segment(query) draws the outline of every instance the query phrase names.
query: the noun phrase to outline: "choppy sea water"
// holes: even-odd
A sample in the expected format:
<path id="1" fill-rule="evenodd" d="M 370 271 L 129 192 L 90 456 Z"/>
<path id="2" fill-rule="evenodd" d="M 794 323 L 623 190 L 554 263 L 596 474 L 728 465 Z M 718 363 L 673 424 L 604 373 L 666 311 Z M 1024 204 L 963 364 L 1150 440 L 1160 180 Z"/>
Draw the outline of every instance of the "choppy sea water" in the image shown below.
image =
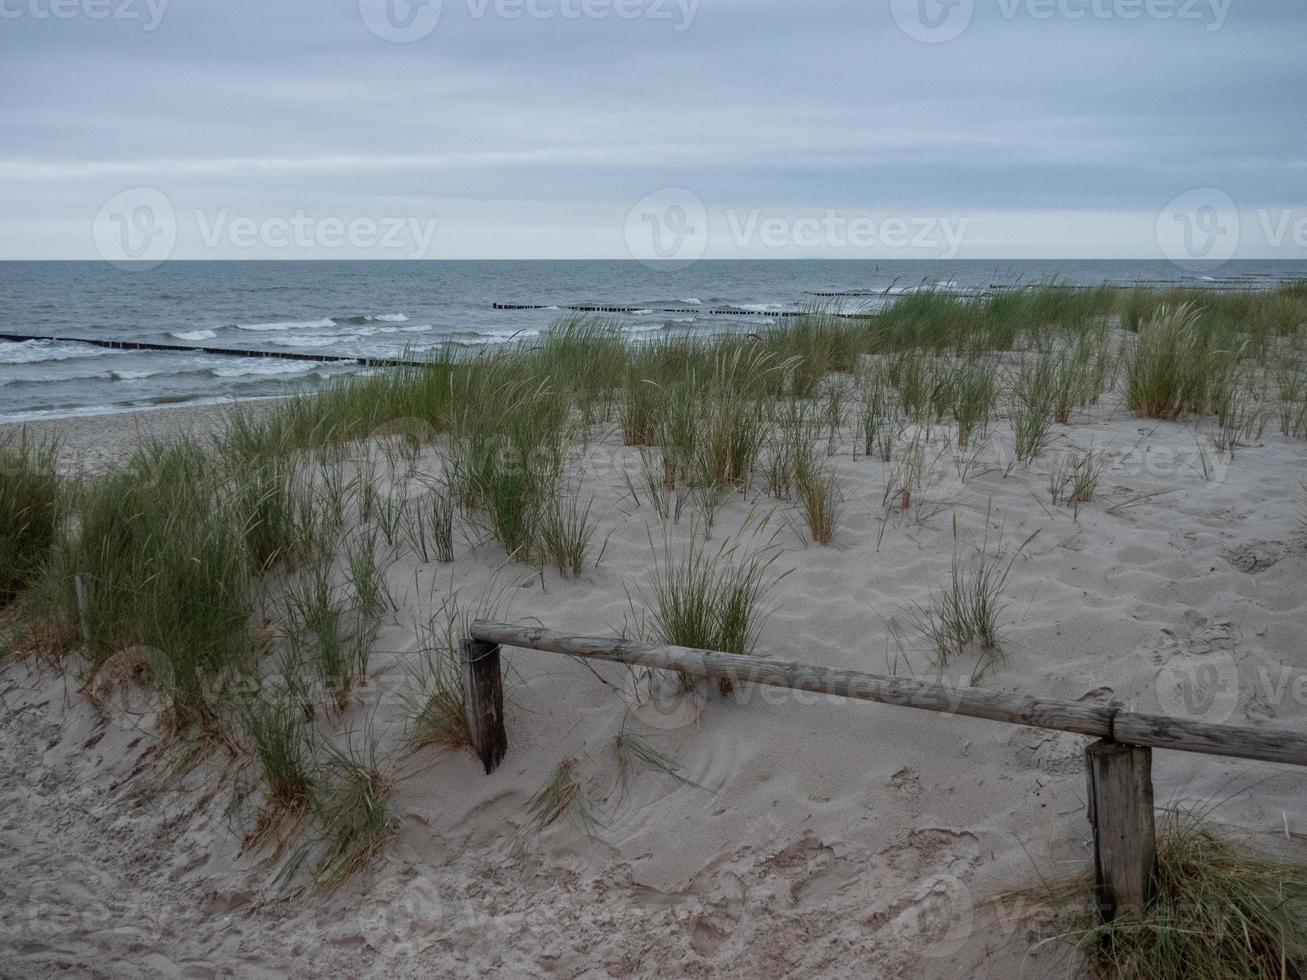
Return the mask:
<path id="1" fill-rule="evenodd" d="M 425 353 L 450 344 L 472 349 L 535 336 L 570 306 L 599 307 L 633 337 L 655 337 L 670 331 L 712 332 L 763 329 L 817 303 L 848 310 L 872 308 L 919 288 L 975 293 L 1053 280 L 1066 286 L 1163 284 L 1217 288 L 1263 288 L 1307 276 L 1307 262 L 1238 261 L 1200 272 L 1183 272 L 1168 263 L 1136 261 L 719 261 L 666 270 L 632 262 L 600 261 L 315 262 L 172 262 L 141 272 L 93 262 L 0 262 L 0 333 L 125 340 L 343 356 L 390 357 Z M 355 364 L 234 357 L 194 352 L 116 351 L 70 342 L 0 341 L 0 420 L 114 412 L 131 408 L 274 396 L 313 389 L 335 374 L 362 369 Z"/>

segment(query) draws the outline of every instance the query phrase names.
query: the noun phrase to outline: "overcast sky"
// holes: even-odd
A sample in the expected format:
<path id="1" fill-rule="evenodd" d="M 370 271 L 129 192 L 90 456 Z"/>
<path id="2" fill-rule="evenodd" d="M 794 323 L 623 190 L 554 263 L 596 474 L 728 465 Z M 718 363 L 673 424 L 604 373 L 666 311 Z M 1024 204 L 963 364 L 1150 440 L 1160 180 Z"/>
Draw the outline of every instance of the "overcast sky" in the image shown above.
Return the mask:
<path id="1" fill-rule="evenodd" d="M 1206 258 L 1205 245 L 1173 236 L 1226 233 L 1210 256 L 1307 258 L 1307 2 L 1300 0 L 846 0 L 445 0 L 415 7 L 396 0 L 0 0 L 0 258 L 97 258 L 119 226 L 131 235 L 144 199 L 152 221 L 171 223 L 171 257 L 626 258 L 645 247 L 642 228 L 684 240 L 706 257 L 1159 257 L 1181 246 Z"/>

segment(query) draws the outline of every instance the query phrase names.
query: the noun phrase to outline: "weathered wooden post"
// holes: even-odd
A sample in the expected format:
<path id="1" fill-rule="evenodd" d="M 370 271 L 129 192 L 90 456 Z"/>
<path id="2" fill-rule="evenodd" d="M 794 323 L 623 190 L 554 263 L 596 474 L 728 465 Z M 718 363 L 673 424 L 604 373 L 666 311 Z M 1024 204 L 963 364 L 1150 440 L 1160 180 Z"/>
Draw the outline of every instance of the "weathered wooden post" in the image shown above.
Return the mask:
<path id="1" fill-rule="evenodd" d="M 488 774 L 497 768 L 506 753 L 507 741 L 503 720 L 503 703 L 499 644 L 464 638 L 461 642 L 461 657 L 466 713 L 470 739 Z"/>
<path id="2" fill-rule="evenodd" d="M 1093 830 L 1096 903 L 1100 916 L 1106 922 L 1142 914 L 1152 897 L 1156 867 L 1156 844 L 1150 748 L 1102 739 L 1089 744 L 1086 751 L 1090 819 Z"/>
<path id="3" fill-rule="evenodd" d="M 91 628 L 91 611 L 90 592 L 87 582 L 88 576 L 78 572 L 74 577 L 74 588 L 80 628 L 85 649 L 85 657 L 94 658 L 93 639 Z"/>

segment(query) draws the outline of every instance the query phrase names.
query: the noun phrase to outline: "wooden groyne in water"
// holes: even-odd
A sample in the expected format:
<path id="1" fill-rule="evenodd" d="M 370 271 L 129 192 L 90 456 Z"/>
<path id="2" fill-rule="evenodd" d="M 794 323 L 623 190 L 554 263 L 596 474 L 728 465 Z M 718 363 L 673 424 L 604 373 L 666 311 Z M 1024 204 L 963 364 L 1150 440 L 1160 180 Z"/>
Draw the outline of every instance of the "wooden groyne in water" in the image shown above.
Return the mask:
<path id="1" fill-rule="evenodd" d="M 198 345 L 163 344 L 154 342 L 43 335 L 0 333 L 0 339 L 14 342 L 41 341 L 85 344 L 102 348 L 130 351 L 186 352 L 254 358 L 269 358 L 286 360 L 331 363 L 350 363 L 370 367 L 422 366 L 425 362 L 391 358 L 379 358 L 356 355 L 339 355 L 269 350 L 259 350 Z"/>
<path id="2" fill-rule="evenodd" d="M 633 315 L 656 313 L 663 314 L 731 316 L 749 316 L 771 318 L 799 317 L 805 315 L 805 311 L 778 311 L 744 310 L 732 308 L 711 308 L 697 307 L 675 308 L 655 308 L 639 306 L 615 306 L 581 305 L 555 306 L 543 304 L 516 304 L 493 302 L 492 308 L 498 310 L 540 310 L 557 309 L 570 312 L 628 314 Z"/>

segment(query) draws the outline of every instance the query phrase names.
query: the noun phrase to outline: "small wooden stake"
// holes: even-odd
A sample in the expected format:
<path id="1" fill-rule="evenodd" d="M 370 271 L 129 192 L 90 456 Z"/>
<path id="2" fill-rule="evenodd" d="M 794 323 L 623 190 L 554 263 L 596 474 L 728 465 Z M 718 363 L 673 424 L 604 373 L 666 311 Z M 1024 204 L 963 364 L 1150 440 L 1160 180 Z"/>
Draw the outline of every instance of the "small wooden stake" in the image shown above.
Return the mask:
<path id="1" fill-rule="evenodd" d="M 1153 788 L 1151 778 L 1151 748 L 1100 740 L 1089 745 L 1086 751 L 1089 798 L 1089 814 L 1094 833 L 1095 887 L 1098 910 L 1104 922 L 1142 914 L 1152 897 L 1156 864 L 1156 848 Z"/>
<path id="2" fill-rule="evenodd" d="M 80 628 L 85 648 L 85 655 L 89 658 L 93 656 L 92 645 L 92 635 L 90 625 L 91 614 L 89 590 L 86 581 L 87 576 L 77 572 L 74 576 L 74 587 Z"/>
<path id="3" fill-rule="evenodd" d="M 465 638 L 461 643 L 461 655 L 465 701 L 469 735 L 488 775 L 496 769 L 506 753 L 507 741 L 503 720 L 502 686 L 499 645 Z"/>

